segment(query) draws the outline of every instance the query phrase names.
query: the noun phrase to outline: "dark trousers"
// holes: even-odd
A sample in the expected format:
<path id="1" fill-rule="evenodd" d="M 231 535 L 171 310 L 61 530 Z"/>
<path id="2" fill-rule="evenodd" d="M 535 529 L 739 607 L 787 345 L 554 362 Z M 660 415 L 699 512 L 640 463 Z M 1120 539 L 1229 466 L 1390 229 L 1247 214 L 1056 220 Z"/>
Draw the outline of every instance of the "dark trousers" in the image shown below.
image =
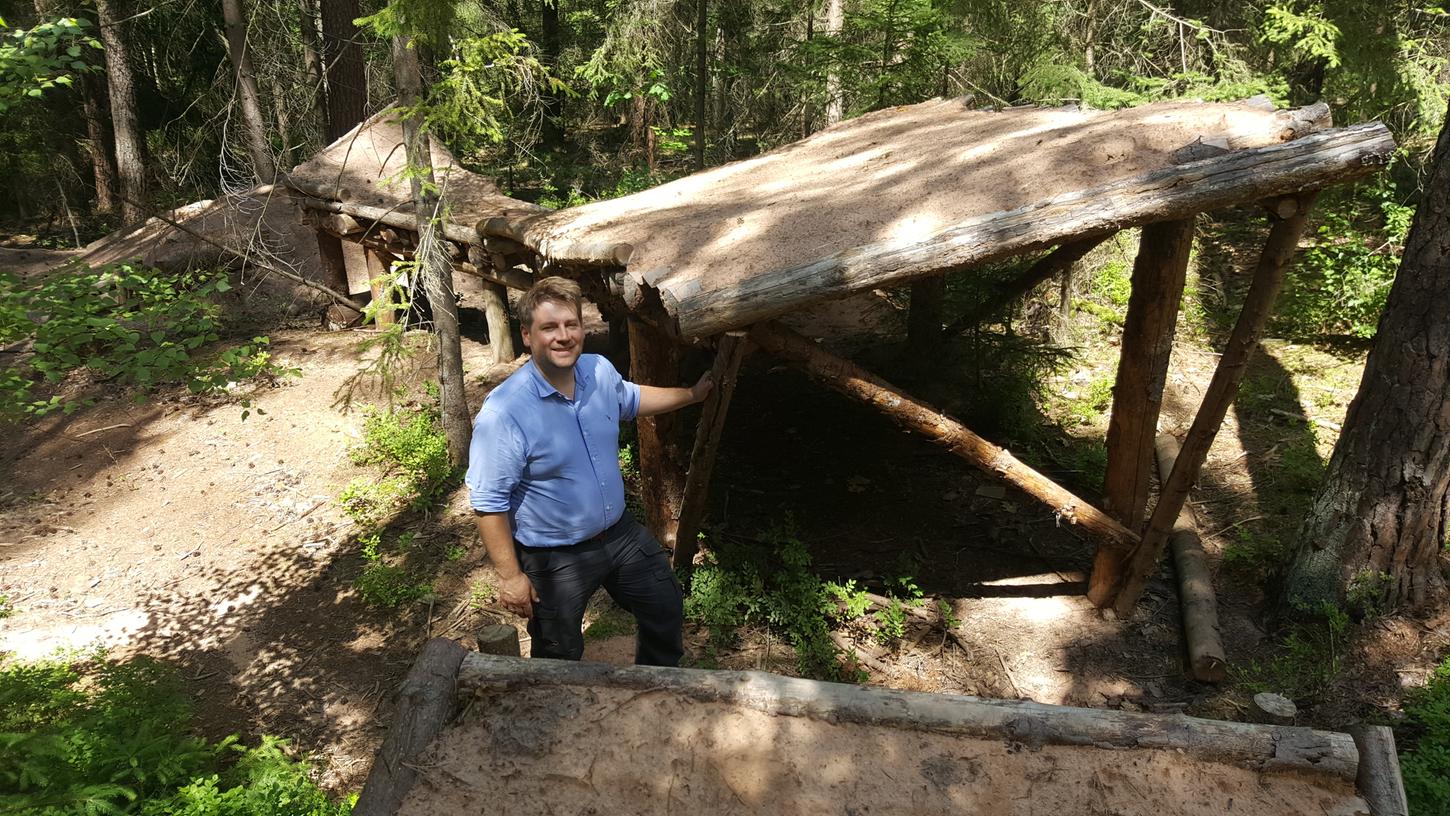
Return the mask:
<path id="1" fill-rule="evenodd" d="M 635 663 L 646 665 L 677 666 L 682 656 L 682 590 L 657 539 L 627 512 L 622 519 L 595 539 L 571 546 L 549 548 L 517 547 L 519 562 L 540 597 L 528 622 L 532 657 L 579 660 L 584 651 L 582 621 L 586 605 L 596 590 L 602 585 L 617 604 L 635 617 L 638 627 Z"/>

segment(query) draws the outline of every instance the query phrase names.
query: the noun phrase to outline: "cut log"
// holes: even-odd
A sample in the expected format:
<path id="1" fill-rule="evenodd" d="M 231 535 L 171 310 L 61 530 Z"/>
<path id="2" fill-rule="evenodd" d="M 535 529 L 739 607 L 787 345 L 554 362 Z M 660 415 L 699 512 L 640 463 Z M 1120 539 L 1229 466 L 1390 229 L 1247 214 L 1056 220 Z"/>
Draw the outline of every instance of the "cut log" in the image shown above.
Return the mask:
<path id="1" fill-rule="evenodd" d="M 1292 725 L 1298 714 L 1297 706 L 1292 701 L 1282 695 L 1266 692 L 1262 692 L 1253 695 L 1254 717 L 1257 721 L 1269 724 Z"/>
<path id="2" fill-rule="evenodd" d="M 310 193 L 299 198 L 300 205 L 324 213 L 340 213 L 410 232 L 417 230 L 411 200 L 393 208 L 385 208 L 358 204 L 347 201 L 332 201 L 317 197 Z M 441 223 L 444 239 L 463 244 L 479 244 L 482 239 L 476 231 L 466 226 L 446 221 Z M 295 179 L 290 179 L 289 184 L 295 184 Z"/>
<path id="3" fill-rule="evenodd" d="M 339 236 L 348 236 L 363 232 L 366 228 L 353 217 L 344 213 L 332 213 L 320 219 L 320 226 L 326 231 Z"/>
<path id="4" fill-rule="evenodd" d="M 1055 275 L 1069 269 L 1079 260 L 1114 234 L 1113 232 L 1105 232 L 1098 235 L 1068 242 L 1063 244 L 1036 261 L 1028 270 L 1017 278 L 1002 285 L 995 294 L 979 306 L 962 315 L 948 325 L 944 332 L 946 336 L 955 336 L 992 317 L 1012 303 L 1028 294 L 1039 285 Z"/>
<path id="5" fill-rule="evenodd" d="M 452 640 L 440 637 L 428 641 L 407 675 L 399 691 L 397 711 L 381 749 L 352 812 L 356 816 L 393 816 L 418 778 L 414 763 L 454 714 L 457 706 L 456 683 L 459 670 L 468 650 Z"/>
<path id="6" fill-rule="evenodd" d="M 1152 574 L 1191 487 L 1197 479 L 1213 441 L 1247 369 L 1248 361 L 1261 337 L 1286 268 L 1298 246 L 1315 193 L 1305 193 L 1295 216 L 1273 222 L 1237 322 L 1184 441 L 1172 472 L 1160 488 L 1158 501 L 1149 519 L 1143 538 L 1131 553 L 1117 559 L 1096 559 L 1088 597 L 1099 607 L 1111 606 L 1119 618 L 1128 619 Z"/>
<path id="7" fill-rule="evenodd" d="M 650 417 L 642 417 L 637 422 L 638 462 L 646 525 L 665 548 L 672 549 L 676 546 L 676 526 L 686 479 L 684 458 L 680 452 L 681 427 L 679 411 Z M 674 340 L 645 321 L 632 317 L 628 320 L 631 356 L 630 379 L 641 384 L 674 387 L 680 383 L 680 350 Z"/>
<path id="8" fill-rule="evenodd" d="M 750 338 L 762 349 L 801 369 L 827 386 L 874 407 L 908 429 L 921 433 L 989 474 L 1001 478 L 1047 505 L 1059 520 L 1080 526 L 1103 546 L 1126 552 L 1137 544 L 1138 537 L 1109 516 L 1015 458 L 1011 453 L 987 441 L 953 419 L 944 415 L 849 361 L 830 354 L 794 332 L 778 324 L 767 322 L 752 328 Z"/>
<path id="9" fill-rule="evenodd" d="M 1058 196 L 1040 204 L 974 218 L 913 243 L 893 242 L 856 247 L 803 264 L 751 277 L 735 286 L 661 293 L 683 337 L 709 336 L 788 312 L 802 304 L 846 295 L 1028 252 L 1059 243 L 1140 224 L 1181 219 L 1204 211 L 1365 177 L 1390 160 L 1396 145 L 1383 124 L 1370 124 L 1319 132 L 1269 147 L 1233 151 L 1220 156 L 1151 171 L 1135 177 Z"/>
<path id="10" fill-rule="evenodd" d="M 677 571 L 689 569 L 698 550 L 698 535 L 708 500 L 709 486 L 739 368 L 748 344 L 744 332 L 729 332 L 722 336 L 716 346 L 716 354 L 712 368 L 713 389 L 703 404 L 690 457 L 676 528 L 676 543 L 673 555 L 673 566 Z"/>
<path id="11" fill-rule="evenodd" d="M 627 266 L 633 253 L 633 247 L 627 243 L 615 243 L 578 239 L 546 237 L 531 241 L 526 239 L 527 231 L 534 213 L 517 216 L 497 216 L 484 219 L 477 224 L 477 232 L 481 235 L 506 239 L 531 247 L 546 259 L 607 266 Z"/>
<path id="12" fill-rule="evenodd" d="M 1109 426 L 1106 437 L 1107 461 L 1104 483 L 1105 509 L 1131 530 L 1139 527 L 1146 509 L 1154 455 L 1154 444 L 1166 377 L 1194 233 L 1195 218 L 1144 226 L 1131 280 L 1131 291 L 1123 333 Z"/>
<path id="13" fill-rule="evenodd" d="M 709 671 L 643 666 L 617 667 L 596 663 L 511 659 L 471 653 L 465 657 L 458 673 L 460 693 L 472 695 L 543 686 L 558 686 L 591 689 L 602 687 L 669 693 L 704 702 L 718 702 L 785 717 L 805 717 L 832 722 L 857 723 L 1002 741 L 1031 749 L 1047 745 L 1169 750 L 1180 752 L 1196 760 L 1245 766 L 1269 773 L 1288 772 L 1353 781 L 1358 769 L 1358 753 L 1350 735 L 1295 727 L 1276 727 L 1187 717 L 1046 705 L 1028 701 L 999 701 L 952 694 L 934 694 L 812 681 L 757 672 Z"/>
<path id="14" fill-rule="evenodd" d="M 517 629 L 513 626 L 505 624 L 492 624 L 479 629 L 475 636 L 478 644 L 478 651 L 487 654 L 511 657 L 521 657 L 520 641 Z"/>
<path id="15" fill-rule="evenodd" d="M 1180 604 L 1190 673 L 1198 681 L 1221 683 L 1227 676 L 1226 652 L 1222 640 L 1212 573 L 1197 531 L 1191 507 L 1185 501 L 1168 542 L 1178 578 Z M 1171 473 L 1178 455 L 1179 445 L 1175 437 L 1164 435 L 1158 438 L 1156 448 L 1160 482 L 1165 482 Z"/>
<path id="16" fill-rule="evenodd" d="M 1371 816 L 1408 816 L 1409 812 L 1393 730 L 1386 726 L 1360 725 L 1350 729 L 1360 757 L 1357 779 L 1357 786 L 1360 794 L 1370 806 Z"/>

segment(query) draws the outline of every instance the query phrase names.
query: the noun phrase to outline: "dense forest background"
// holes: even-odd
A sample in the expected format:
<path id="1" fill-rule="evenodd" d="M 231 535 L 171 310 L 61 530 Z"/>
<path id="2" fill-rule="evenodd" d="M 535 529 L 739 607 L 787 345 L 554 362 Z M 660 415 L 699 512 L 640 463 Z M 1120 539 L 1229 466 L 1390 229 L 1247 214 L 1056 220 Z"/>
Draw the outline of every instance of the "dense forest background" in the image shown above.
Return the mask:
<path id="1" fill-rule="evenodd" d="M 1450 14 L 1426 2 L 1151 3 L 1146 0 L 1014 3 L 968 0 L 821 0 L 794 2 L 611 0 L 571 2 L 408 0 L 383 7 L 356 0 L 139 4 L 126 0 L 81 3 L 4 0 L 0 13 L 8 27 L 0 54 L 0 172 L 7 181 L 0 217 L 48 223 L 55 244 L 93 237 L 119 219 L 245 187 L 287 168 L 397 97 L 387 35 L 399 24 L 420 33 L 429 127 L 467 163 L 499 177 L 513 194 L 555 206 L 629 191 L 799 139 L 841 118 L 937 96 L 966 95 L 982 107 L 1072 103 L 1107 109 L 1178 96 L 1222 100 L 1266 94 L 1282 105 L 1327 100 L 1340 124 L 1381 118 L 1406 148 L 1388 189 L 1361 192 L 1373 221 L 1384 203 L 1413 204 L 1425 152 L 1446 106 Z"/>

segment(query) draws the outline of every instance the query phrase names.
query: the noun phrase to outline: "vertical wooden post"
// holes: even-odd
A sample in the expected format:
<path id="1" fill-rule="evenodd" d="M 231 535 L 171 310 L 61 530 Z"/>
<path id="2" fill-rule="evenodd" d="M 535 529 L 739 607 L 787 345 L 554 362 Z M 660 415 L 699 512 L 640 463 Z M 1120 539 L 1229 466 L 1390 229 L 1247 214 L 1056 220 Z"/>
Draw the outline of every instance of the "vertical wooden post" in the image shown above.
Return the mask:
<path id="1" fill-rule="evenodd" d="M 507 312 L 507 292 L 503 286 L 492 281 L 483 281 L 480 296 L 483 304 L 490 346 L 495 364 L 510 362 L 517 356 Z M 503 256 L 497 253 L 488 253 L 481 247 L 470 245 L 467 250 L 470 262 L 480 269 L 490 266 L 501 273 L 506 267 Z"/>
<path id="2" fill-rule="evenodd" d="M 317 230 L 318 251 L 323 284 L 334 291 L 344 295 L 353 294 L 350 291 L 342 240 L 338 237 L 322 230 Z"/>
<path id="3" fill-rule="evenodd" d="M 1112 410 L 1106 441 L 1108 455 L 1104 489 L 1106 510 L 1131 530 L 1140 525 L 1147 505 L 1156 429 L 1196 221 L 1191 219 L 1144 226 L 1132 276 L 1132 288 L 1122 337 Z"/>
<path id="4" fill-rule="evenodd" d="M 642 496 L 646 516 L 645 523 L 664 547 L 672 549 L 676 543 L 676 521 L 685 483 L 685 472 L 679 444 L 681 424 L 678 411 L 657 416 L 640 418 L 637 423 L 638 454 Z M 629 329 L 631 361 L 630 379 L 637 383 L 670 387 L 678 385 L 680 380 L 680 355 L 678 345 L 660 330 L 636 318 L 629 318 Z"/>
<path id="5" fill-rule="evenodd" d="M 1121 619 L 1130 616 L 1148 581 L 1190 489 L 1198 477 L 1210 447 L 1245 374 L 1248 361 L 1260 339 L 1287 266 L 1293 256 L 1306 222 L 1315 192 L 1301 195 L 1296 211 L 1285 218 L 1276 213 L 1241 312 L 1169 477 L 1164 481 L 1141 542 L 1126 559 L 1114 558 L 1095 563 L 1088 596 L 1099 607 L 1111 606 Z"/>
<path id="6" fill-rule="evenodd" d="M 713 390 L 703 405 L 690 458 L 678 519 L 673 564 L 677 571 L 689 568 L 698 549 L 697 537 L 708 499 L 708 488 L 740 364 L 744 357 L 747 344 L 745 331 L 732 331 L 720 336 L 712 369 Z"/>
<path id="7" fill-rule="evenodd" d="M 926 353 L 941 340 L 943 333 L 943 323 L 942 319 L 945 296 L 945 275 L 936 275 L 915 281 L 910 285 L 910 300 L 908 318 L 908 349 L 914 353 Z"/>
<path id="8" fill-rule="evenodd" d="M 375 313 L 375 324 L 379 329 L 394 325 L 396 321 L 391 296 L 391 264 L 394 257 L 389 253 L 369 248 L 366 252 L 368 279 L 373 302 L 377 307 Z"/>

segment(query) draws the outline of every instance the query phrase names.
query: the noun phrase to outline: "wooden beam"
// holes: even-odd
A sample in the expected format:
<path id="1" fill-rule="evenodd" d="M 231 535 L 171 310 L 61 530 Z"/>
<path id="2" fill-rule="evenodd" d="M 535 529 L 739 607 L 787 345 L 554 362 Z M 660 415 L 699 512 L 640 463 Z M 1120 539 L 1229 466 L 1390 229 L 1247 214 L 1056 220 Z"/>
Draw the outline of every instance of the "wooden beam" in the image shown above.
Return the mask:
<path id="1" fill-rule="evenodd" d="M 1219 683 L 1227 678 L 1226 652 L 1222 640 L 1212 574 L 1197 531 L 1191 507 L 1186 502 L 1178 516 L 1168 542 L 1178 577 L 1179 597 L 1190 676 L 1204 682 Z M 1156 440 L 1155 451 L 1161 481 L 1166 482 L 1179 455 L 1180 445 L 1172 435 L 1163 435 Z"/>
<path id="2" fill-rule="evenodd" d="M 1390 160 L 1396 145 L 1383 124 L 1369 124 L 1323 131 L 1269 147 L 1232 151 L 1218 156 L 1157 169 L 1130 178 L 1061 195 L 1035 205 L 985 214 L 910 243 L 894 240 L 854 247 L 804 263 L 754 275 L 730 286 L 700 287 L 694 281 L 675 292 L 662 283 L 661 296 L 684 337 L 706 337 L 786 313 L 807 303 L 901 283 L 932 274 L 1030 252 L 1078 238 L 1147 223 L 1181 219 L 1210 210 L 1367 176 Z M 654 279 L 666 281 L 669 270 L 658 270 Z"/>
<path id="3" fill-rule="evenodd" d="M 457 707 L 456 683 L 460 667 L 469 651 L 448 638 L 436 637 L 426 643 L 399 690 L 397 708 L 385 739 L 352 812 L 357 816 L 394 816 L 418 778 L 416 763 L 422 753 L 452 718 Z"/>
<path id="4" fill-rule="evenodd" d="M 692 449 L 676 527 L 676 543 L 673 555 L 673 565 L 677 571 L 689 569 L 698 550 L 697 538 L 708 501 L 708 490 L 728 410 L 733 394 L 739 368 L 748 344 L 744 332 L 727 332 L 718 341 L 712 370 L 713 390 L 703 405 Z"/>
<path id="5" fill-rule="evenodd" d="M 1359 762 L 1356 780 L 1358 791 L 1369 806 L 1371 816 L 1408 816 L 1409 812 L 1393 730 L 1386 726 L 1360 724 L 1350 729 L 1359 755 Z"/>
<path id="6" fill-rule="evenodd" d="M 646 516 L 645 523 L 664 547 L 672 549 L 676 546 L 676 523 L 686 480 L 684 460 L 680 451 L 681 425 L 678 411 L 651 417 L 642 417 L 637 421 L 638 459 L 642 497 Z M 636 383 L 672 387 L 680 383 L 680 348 L 673 339 L 645 321 L 631 317 L 629 323 L 631 361 L 629 378 Z"/>
<path id="7" fill-rule="evenodd" d="M 989 442 L 957 422 L 849 361 L 830 354 L 803 337 L 777 323 L 767 322 L 751 328 L 750 339 L 763 349 L 800 368 L 829 387 L 874 407 L 908 429 L 921 433 L 986 472 L 1004 480 L 1044 503 L 1063 521 L 1080 526 L 1104 547 L 1126 552 L 1138 543 L 1138 536 L 1098 509 L 1015 458 L 1010 452 Z"/>
<path id="8" fill-rule="evenodd" d="M 910 289 L 907 348 L 912 354 L 925 355 L 940 342 L 943 335 L 943 308 L 945 297 L 946 275 L 937 275 L 912 282 Z"/>
<path id="9" fill-rule="evenodd" d="M 1067 242 L 1040 258 L 1022 275 L 1001 285 L 998 290 L 982 304 L 959 317 L 946 327 L 944 334 L 948 336 L 958 335 L 998 313 L 1007 306 L 1031 292 L 1036 287 L 1056 274 L 1068 271 L 1078 260 L 1116 233 L 1106 232 L 1101 234 Z"/>
<path id="10" fill-rule="evenodd" d="M 1104 508 L 1129 529 L 1137 529 L 1146 509 L 1153 465 L 1154 446 L 1163 393 L 1194 234 L 1195 218 L 1148 225 L 1142 229 L 1140 246 L 1132 274 L 1130 298 L 1120 348 L 1120 359 L 1113 395 L 1113 405 L 1106 438 L 1107 460 L 1104 489 Z"/>
<path id="11" fill-rule="evenodd" d="M 411 200 L 391 208 L 386 208 L 357 204 L 345 201 L 331 201 L 309 195 L 299 197 L 299 202 L 303 207 L 326 213 L 340 213 L 411 232 L 417 229 Z M 480 244 L 483 238 L 471 227 L 445 221 L 441 225 L 443 237 L 448 240 L 466 244 Z"/>
<path id="12" fill-rule="evenodd" d="M 1248 361 L 1259 341 L 1287 267 L 1297 247 L 1315 193 L 1306 193 L 1296 214 L 1273 222 L 1240 314 L 1168 479 L 1164 483 L 1142 539 L 1131 553 L 1122 558 L 1095 560 L 1088 598 L 1101 607 L 1111 606 L 1120 618 L 1129 618 L 1151 575 L 1191 487 L 1197 479 L 1213 441 L 1247 369 Z"/>
<path id="13" fill-rule="evenodd" d="M 1103 709 L 1065 707 L 1026 701 L 989 700 L 965 695 L 929 693 L 815 681 L 758 672 L 712 671 L 642 666 L 618 667 L 600 663 L 506 658 L 469 652 L 458 671 L 458 692 L 465 697 L 484 691 L 491 695 L 531 688 L 620 689 L 669 694 L 704 703 L 718 703 L 786 718 L 805 718 L 832 723 L 853 723 L 995 741 L 1032 750 L 1047 745 L 1178 752 L 1192 761 L 1230 764 L 1272 774 L 1294 774 L 1309 779 L 1352 783 L 1359 767 L 1354 741 L 1348 734 L 1288 726 L 1275 726 Z"/>

